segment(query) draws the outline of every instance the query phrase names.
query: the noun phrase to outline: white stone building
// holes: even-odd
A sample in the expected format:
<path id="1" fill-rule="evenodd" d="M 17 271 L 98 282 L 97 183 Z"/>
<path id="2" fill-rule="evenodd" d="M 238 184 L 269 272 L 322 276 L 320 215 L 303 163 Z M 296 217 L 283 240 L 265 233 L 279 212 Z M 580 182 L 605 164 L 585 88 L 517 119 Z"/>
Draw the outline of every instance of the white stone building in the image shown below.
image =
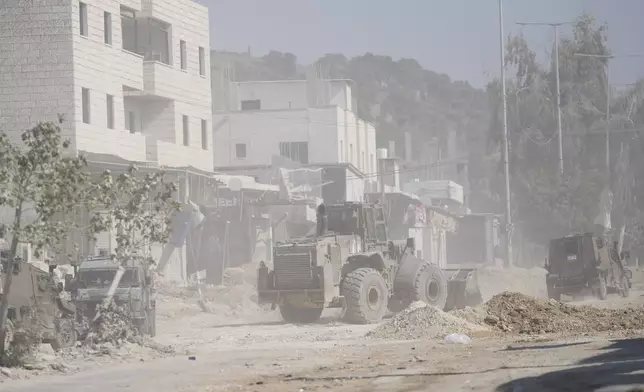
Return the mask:
<path id="1" fill-rule="evenodd" d="M 289 80 L 284 81 L 232 82 L 226 90 L 225 104 L 224 111 L 215 111 L 213 119 L 214 161 L 216 169 L 228 171 L 261 166 L 271 166 L 276 160 L 285 158 L 305 165 L 321 166 L 343 164 L 348 167 L 347 178 L 354 179 L 361 177 L 363 193 L 377 182 L 376 133 L 373 125 L 357 117 L 354 111 L 355 100 L 352 93 L 353 82 L 348 80 Z M 348 182 L 347 187 L 356 187 Z M 218 90 L 212 94 L 221 94 Z M 362 194 L 356 197 L 362 199 Z"/>
<path id="2" fill-rule="evenodd" d="M 40 121 L 55 120 L 58 114 L 64 115 L 63 129 L 76 151 L 117 156 L 128 161 L 146 161 L 163 166 L 190 167 L 212 171 L 211 108 L 209 42 L 209 20 L 207 8 L 191 0 L 58 0 L 38 1 L 2 0 L 0 7 L 0 128 L 16 135 Z"/>

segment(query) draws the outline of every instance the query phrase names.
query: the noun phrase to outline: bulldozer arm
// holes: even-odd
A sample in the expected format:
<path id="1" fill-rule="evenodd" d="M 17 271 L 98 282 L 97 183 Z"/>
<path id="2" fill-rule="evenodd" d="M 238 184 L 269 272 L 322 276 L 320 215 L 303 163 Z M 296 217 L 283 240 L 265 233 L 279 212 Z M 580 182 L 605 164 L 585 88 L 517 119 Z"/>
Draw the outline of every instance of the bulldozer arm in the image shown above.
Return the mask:
<path id="1" fill-rule="evenodd" d="M 483 301 L 478 282 L 476 268 L 454 268 L 443 270 L 448 282 L 448 292 L 447 301 L 444 310 L 447 311 L 454 309 L 461 309 L 468 306 L 473 307 L 482 303 Z"/>

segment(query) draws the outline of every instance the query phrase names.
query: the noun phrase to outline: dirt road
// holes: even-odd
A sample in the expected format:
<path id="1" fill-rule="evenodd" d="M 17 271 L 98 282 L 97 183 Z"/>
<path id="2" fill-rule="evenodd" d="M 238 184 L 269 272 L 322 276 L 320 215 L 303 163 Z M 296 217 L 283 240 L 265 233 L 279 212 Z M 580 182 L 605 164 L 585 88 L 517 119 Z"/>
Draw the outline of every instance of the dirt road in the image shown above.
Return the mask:
<path id="1" fill-rule="evenodd" d="M 512 336 L 476 338 L 468 345 L 449 345 L 441 339 L 414 341 L 393 341 L 368 339 L 364 336 L 377 326 L 358 326 L 339 323 L 332 317 L 327 317 L 319 324 L 298 326 L 281 324 L 275 314 L 240 318 L 239 322 L 231 324 L 220 315 L 202 313 L 192 304 L 178 303 L 166 303 L 159 321 L 157 341 L 163 344 L 172 344 L 179 354 L 166 358 L 154 359 L 146 352 L 131 351 L 127 357 L 111 358 L 91 363 L 76 363 L 70 360 L 66 374 L 43 375 L 21 380 L 6 380 L 0 386 L 2 392 L 82 392 L 90 388 L 99 392 L 118 391 L 156 392 L 173 391 L 197 392 L 208 391 L 416 391 L 434 390 L 455 391 L 593 391 L 607 385 L 627 385 L 631 388 L 638 383 L 644 384 L 644 341 L 639 333 L 619 332 L 580 336 L 542 335 L 531 337 Z M 614 308 L 641 307 L 644 302 L 643 292 L 634 292 L 627 300 L 612 295 L 608 301 L 589 300 L 583 303 Z"/>

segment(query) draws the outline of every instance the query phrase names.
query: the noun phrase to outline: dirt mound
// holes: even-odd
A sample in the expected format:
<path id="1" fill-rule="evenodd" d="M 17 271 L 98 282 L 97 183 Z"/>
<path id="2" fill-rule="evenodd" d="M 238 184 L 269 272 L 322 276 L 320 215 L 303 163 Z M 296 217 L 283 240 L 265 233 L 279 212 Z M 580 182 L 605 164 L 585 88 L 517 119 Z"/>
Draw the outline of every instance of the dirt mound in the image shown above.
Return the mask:
<path id="1" fill-rule="evenodd" d="M 504 332 L 528 334 L 549 333 L 570 333 L 601 332 L 644 328 L 644 308 L 608 309 L 589 306 L 574 306 L 563 304 L 554 300 L 542 300 L 530 297 L 523 294 L 512 292 L 506 292 L 497 295 L 483 305 L 487 313 L 484 319 L 485 324 Z"/>
<path id="2" fill-rule="evenodd" d="M 477 277 L 480 290 L 484 301 L 488 301 L 495 295 L 505 292 L 520 292 L 526 295 L 538 298 L 547 298 L 547 290 L 545 277 L 547 273 L 545 269 L 536 267 L 530 268 L 512 267 L 508 268 L 493 266 L 487 266 L 477 269 Z"/>
<path id="3" fill-rule="evenodd" d="M 479 335 L 486 332 L 488 328 L 468 322 L 468 321 L 421 302 L 416 302 L 411 304 L 408 308 L 399 313 L 386 323 L 369 332 L 366 336 L 371 338 L 395 340 L 404 340 L 423 339 L 442 338 L 447 335 L 453 333 L 462 333 L 470 335 Z"/>

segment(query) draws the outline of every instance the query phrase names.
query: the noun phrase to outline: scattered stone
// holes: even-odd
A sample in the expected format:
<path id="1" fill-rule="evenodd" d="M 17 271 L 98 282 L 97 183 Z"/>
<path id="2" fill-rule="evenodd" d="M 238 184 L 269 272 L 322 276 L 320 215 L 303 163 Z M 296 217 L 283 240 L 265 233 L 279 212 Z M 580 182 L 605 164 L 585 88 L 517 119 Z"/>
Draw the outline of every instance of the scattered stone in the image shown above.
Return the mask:
<path id="1" fill-rule="evenodd" d="M 2 367 L 0 367 L 0 374 L 1 374 L 7 377 L 12 377 L 12 371 L 10 369 Z"/>
<path id="2" fill-rule="evenodd" d="M 367 337 L 379 339 L 404 340 L 442 338 L 448 334 L 457 332 L 470 334 L 475 333 L 483 333 L 489 329 L 484 326 L 471 323 L 464 319 L 418 301 L 413 303 L 406 309 L 396 315 L 390 320 L 367 334 Z"/>
<path id="3" fill-rule="evenodd" d="M 511 292 L 507 292 L 497 295 L 483 305 L 488 314 L 484 319 L 485 324 L 503 332 L 525 334 L 602 332 L 619 330 L 640 329 L 644 328 L 644 308 L 611 309 L 588 306 L 574 306 L 561 303 L 555 300 L 543 300 L 530 297 L 523 294 Z"/>

